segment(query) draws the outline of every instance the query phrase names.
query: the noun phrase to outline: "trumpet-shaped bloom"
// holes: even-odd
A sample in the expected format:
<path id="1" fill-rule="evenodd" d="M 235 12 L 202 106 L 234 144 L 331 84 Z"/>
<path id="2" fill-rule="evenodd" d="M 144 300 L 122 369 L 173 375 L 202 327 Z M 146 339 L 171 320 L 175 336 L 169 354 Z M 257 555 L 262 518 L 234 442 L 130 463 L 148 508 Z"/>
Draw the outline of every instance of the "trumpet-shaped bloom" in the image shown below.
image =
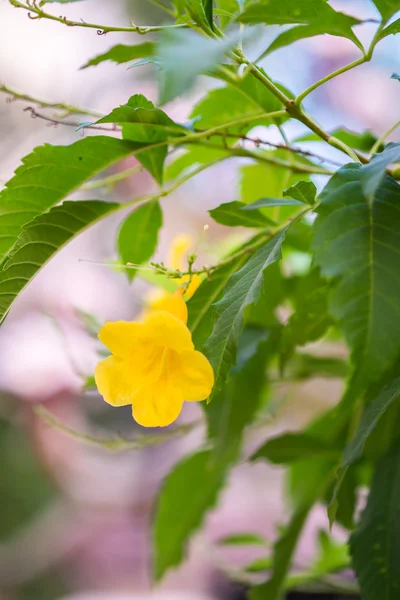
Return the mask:
<path id="1" fill-rule="evenodd" d="M 193 244 L 193 241 L 191 237 L 185 234 L 182 234 L 177 236 L 173 239 L 167 259 L 167 265 L 173 269 L 181 271 L 185 270 L 185 262 L 186 256 Z M 185 290 L 185 296 L 189 299 L 191 298 L 201 283 L 201 278 L 195 273 L 190 280 L 190 276 L 186 275 L 177 281 L 182 284 L 190 281 Z"/>
<path id="2" fill-rule="evenodd" d="M 149 312 L 142 322 L 107 322 L 99 333 L 99 339 L 111 350 L 111 356 L 99 362 L 95 370 L 95 378 L 98 389 L 105 401 L 114 406 L 132 405 L 134 419 L 143 426 L 148 427 L 167 426 L 178 418 L 184 401 L 202 401 L 210 395 L 215 380 L 212 368 L 206 357 L 194 349 L 190 331 L 186 326 L 187 316 L 187 307 L 181 295 L 175 295 L 163 300 L 159 310 Z"/>

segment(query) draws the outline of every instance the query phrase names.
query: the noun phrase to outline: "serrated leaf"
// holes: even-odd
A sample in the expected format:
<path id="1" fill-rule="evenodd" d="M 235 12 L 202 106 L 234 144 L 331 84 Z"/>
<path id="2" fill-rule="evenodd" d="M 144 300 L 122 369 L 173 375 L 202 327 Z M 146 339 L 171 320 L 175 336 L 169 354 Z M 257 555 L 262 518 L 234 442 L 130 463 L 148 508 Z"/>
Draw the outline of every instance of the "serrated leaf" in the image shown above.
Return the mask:
<path id="1" fill-rule="evenodd" d="M 243 267 L 230 278 L 222 299 L 216 303 L 217 318 L 211 335 L 205 346 L 204 351 L 213 366 L 216 382 L 214 388 L 215 392 L 219 391 L 230 370 L 231 366 L 235 363 L 238 338 L 242 326 L 245 309 L 255 303 L 260 296 L 262 290 L 264 270 L 281 258 L 281 246 L 285 236 L 285 230 L 283 230 L 258 250 L 254 254 Z"/>
<path id="2" fill-rule="evenodd" d="M 274 222 L 258 210 L 254 210 L 246 213 L 242 210 L 247 206 L 244 203 L 237 201 L 227 203 L 223 204 L 214 209 L 208 211 L 213 220 L 223 225 L 230 226 L 240 226 L 254 228 L 261 227 L 265 227 L 269 225 L 274 225 Z"/>
<path id="3" fill-rule="evenodd" d="M 332 131 L 330 134 L 351 147 L 365 152 L 369 152 L 376 142 L 377 138 L 371 131 L 367 130 L 361 133 L 355 132 L 345 128 L 340 128 Z M 321 142 L 321 138 L 313 133 L 309 133 L 298 138 L 294 141 L 310 141 Z"/>
<path id="4" fill-rule="evenodd" d="M 293 186 L 283 191 L 283 196 L 291 198 L 299 201 L 303 203 L 311 206 L 315 204 L 315 200 L 317 192 L 317 189 L 314 183 L 310 181 L 300 181 Z"/>
<path id="5" fill-rule="evenodd" d="M 165 112 L 157 108 L 140 93 L 131 97 L 126 104 L 114 109 L 110 114 L 97 121 L 97 124 L 106 123 L 116 123 L 122 127 L 122 135 L 125 140 L 142 144 L 143 150 L 136 153 L 137 159 L 154 177 L 161 184 L 163 177 L 164 162 L 168 152 L 168 145 L 164 145 L 146 150 L 147 145 L 165 141 L 169 138 L 181 136 L 186 130 L 167 116 Z"/>
<path id="6" fill-rule="evenodd" d="M 320 26 L 320 32 L 343 37 L 347 37 L 360 47 L 360 43 L 352 31 L 352 27 L 360 22 L 352 17 L 336 11 L 324 0 L 297 0 L 295 3 L 291 0 L 269 0 L 267 3 L 260 0 L 257 2 L 253 2 L 239 15 L 238 20 L 243 23 L 250 24 L 264 23 L 268 25 L 279 25 L 298 24 Z"/>
<path id="7" fill-rule="evenodd" d="M 215 309 L 213 305 L 220 299 L 228 281 L 232 274 L 236 272 L 246 261 L 248 257 L 242 256 L 231 263 L 215 269 L 211 275 L 200 286 L 188 303 L 188 327 L 192 333 L 193 343 L 197 349 L 202 349 L 206 341 L 211 334 L 216 314 Z"/>
<path id="8" fill-rule="evenodd" d="M 274 464 L 285 464 L 307 458 L 338 458 L 340 455 L 340 450 L 324 443 L 323 441 L 313 437 L 306 433 L 287 433 L 275 438 L 270 439 L 251 456 L 251 461 L 256 461 L 262 459 L 266 460 Z"/>
<path id="9" fill-rule="evenodd" d="M 295 26 L 277 36 L 262 55 L 264 57 L 281 48 L 286 47 L 298 41 L 327 33 L 325 30 L 326 29 L 323 23 L 314 23 L 310 25 L 303 24 Z"/>
<path id="10" fill-rule="evenodd" d="M 5 257 L 16 241 L 22 227 L 36 216 L 44 212 L 57 204 L 86 181 L 109 166 L 130 155 L 135 151 L 135 145 L 129 142 L 105 136 L 93 136 L 80 140 L 69 146 L 52 146 L 48 144 L 35 148 L 32 153 L 22 159 L 23 164 L 17 168 L 14 176 L 0 193 L 0 226 L 2 233 L 0 240 L 0 262 Z"/>
<path id="11" fill-rule="evenodd" d="M 399 0 L 372 0 L 375 5 L 379 11 L 382 17 L 385 21 L 391 18 L 394 14 L 400 10 L 400 5 Z"/>
<path id="12" fill-rule="evenodd" d="M 400 587 L 400 572 L 398 559 L 400 550 L 400 515 L 399 511 L 400 501 L 400 448 L 397 446 L 377 463 L 374 473 L 367 505 L 355 530 L 350 539 L 350 549 L 353 565 L 357 575 L 361 589 L 363 600 L 375 600 L 380 597 L 389 600 L 398 600 Z"/>
<path id="13" fill-rule="evenodd" d="M 373 156 L 369 164 L 365 165 L 362 169 L 361 181 L 364 194 L 370 202 L 373 201 L 375 195 L 385 176 L 386 169 L 389 165 L 400 161 L 400 143 L 392 143 L 394 142 L 388 144 L 382 152 Z"/>
<path id="14" fill-rule="evenodd" d="M 303 202 L 293 199 L 271 198 L 263 198 L 251 203 L 243 206 L 242 210 L 247 211 L 252 211 L 257 210 L 260 208 L 264 208 L 282 206 L 302 206 Z"/>
<path id="15" fill-rule="evenodd" d="M 399 33 L 400 31 L 400 19 L 398 19 L 392 23 L 385 28 L 384 28 L 379 37 L 379 39 L 382 39 L 390 35 Z"/>
<path id="16" fill-rule="evenodd" d="M 400 249 L 400 238 L 398 234 L 400 223 L 399 201 L 400 197 L 400 187 L 391 177 L 386 176 L 375 194 L 372 202 L 368 202 L 362 191 L 364 170 L 356 165 L 348 165 L 339 170 L 332 178 L 320 196 L 320 205 L 317 211 L 318 217 L 314 226 L 315 234 L 313 244 L 316 262 L 321 268 L 322 275 L 334 279 L 330 301 L 330 311 L 341 327 L 352 351 L 352 362 L 357 368 L 358 381 L 365 385 L 378 379 L 391 367 L 400 354 L 400 274 L 398 256 Z"/>
<path id="17" fill-rule="evenodd" d="M 156 200 L 144 204 L 138 208 L 128 216 L 122 224 L 118 234 L 118 251 L 123 263 L 143 264 L 152 257 L 157 247 L 159 231 L 162 225 L 162 212 L 159 202 Z M 127 269 L 126 272 L 131 281 L 137 272 L 132 269 Z"/>
<path id="18" fill-rule="evenodd" d="M 177 565 L 181 562 L 189 538 L 201 524 L 206 512 L 214 507 L 219 493 L 225 482 L 225 470 L 212 464 L 210 450 L 206 450 L 197 453 L 183 459 L 169 474 L 163 484 L 158 500 L 153 526 L 154 568 L 155 578 L 160 580 L 167 570 Z"/>
<path id="19" fill-rule="evenodd" d="M 197 76 L 213 69 L 222 61 L 225 55 L 238 41 L 238 34 L 234 33 L 223 40 L 205 37 L 193 31 L 165 29 L 160 36 L 156 51 L 156 55 L 161 68 L 160 93 L 160 104 L 164 104 L 190 90 Z"/>
<path id="20" fill-rule="evenodd" d="M 153 42 L 143 42 L 145 43 L 134 45 L 128 45 L 118 44 L 109 49 L 108 51 L 91 59 L 80 68 L 83 69 L 94 66 L 106 61 L 111 61 L 120 64 L 126 63 L 137 59 L 153 57 L 155 45 Z"/>
<path id="21" fill-rule="evenodd" d="M 36 217 L 23 228 L 10 256 L 6 261 L 0 274 L 0 320 L 4 319 L 10 307 L 17 296 L 46 262 L 68 242 L 78 234 L 94 223 L 108 214 L 120 208 L 119 204 L 102 202 L 101 201 L 64 202 L 61 206 L 54 207 L 48 212 Z"/>

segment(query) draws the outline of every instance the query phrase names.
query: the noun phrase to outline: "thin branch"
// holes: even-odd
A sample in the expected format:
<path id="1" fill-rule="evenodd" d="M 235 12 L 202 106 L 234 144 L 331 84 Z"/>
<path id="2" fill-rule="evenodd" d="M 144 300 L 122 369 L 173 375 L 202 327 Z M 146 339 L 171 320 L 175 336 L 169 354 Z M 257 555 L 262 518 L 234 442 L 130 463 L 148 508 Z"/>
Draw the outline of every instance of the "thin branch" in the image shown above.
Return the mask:
<path id="1" fill-rule="evenodd" d="M 8 95 L 7 101 L 11 103 L 11 102 L 19 100 L 35 104 L 43 108 L 49 108 L 61 110 L 64 114 L 63 116 L 74 114 L 86 115 L 98 118 L 103 116 L 101 113 L 73 105 L 62 103 L 51 102 L 36 98 L 30 95 L 18 92 L 1 83 L 0 85 L 0 92 L 4 93 Z"/>
<path id="2" fill-rule="evenodd" d="M 26 0 L 26 4 L 17 0 L 8 0 L 14 7 L 23 9 L 28 11 L 28 17 L 34 20 L 42 18 L 58 22 L 69 27 L 79 27 L 96 29 L 98 35 L 104 35 L 111 32 L 129 32 L 141 35 L 173 28 L 186 28 L 190 25 L 186 23 L 182 23 L 170 25 L 148 26 L 139 26 L 133 23 L 128 27 L 121 27 L 95 24 L 82 21 L 73 21 L 68 19 L 64 16 L 56 16 L 42 10 L 38 5 L 36 0 Z"/>
<path id="3" fill-rule="evenodd" d="M 373 156 L 385 142 L 388 136 L 400 126 L 400 121 L 398 121 L 393 125 L 378 139 L 377 140 L 373 146 L 370 151 L 370 155 Z"/>
<path id="4" fill-rule="evenodd" d="M 37 404 L 33 408 L 34 413 L 49 426 L 57 430 L 71 438 L 89 445 L 112 451 L 135 450 L 140 450 L 147 447 L 159 445 L 172 440 L 182 437 L 200 425 L 201 421 L 196 421 L 192 423 L 179 426 L 171 430 L 155 435 L 142 435 L 138 436 L 134 439 L 127 439 L 120 436 L 112 437 L 99 437 L 86 433 L 80 432 L 65 424 L 41 404 Z"/>
<path id="5" fill-rule="evenodd" d="M 55 126 L 62 125 L 76 129 L 90 129 L 111 132 L 120 131 L 120 128 L 114 124 L 110 127 L 104 127 L 99 125 L 91 124 L 87 124 L 87 125 L 77 122 L 64 121 L 64 120 L 51 117 L 37 112 L 33 107 L 29 106 L 23 109 L 24 112 L 29 112 L 32 119 L 33 118 L 37 118 L 45 121 L 51 126 Z"/>

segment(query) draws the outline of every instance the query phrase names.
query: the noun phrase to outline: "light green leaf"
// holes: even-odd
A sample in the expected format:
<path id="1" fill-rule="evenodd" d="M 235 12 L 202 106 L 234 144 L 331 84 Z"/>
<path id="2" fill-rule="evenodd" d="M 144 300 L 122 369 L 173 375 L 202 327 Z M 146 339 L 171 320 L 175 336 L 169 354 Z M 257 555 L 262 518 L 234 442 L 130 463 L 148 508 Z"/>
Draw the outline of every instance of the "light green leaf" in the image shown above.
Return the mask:
<path id="1" fill-rule="evenodd" d="M 142 264 L 150 259 L 153 255 L 156 249 L 158 241 L 158 234 L 162 224 L 162 212 L 159 202 L 156 200 L 144 204 L 138 208 L 127 217 L 120 228 L 118 235 L 118 248 L 119 254 L 123 263 Z M 132 280 L 136 273 L 134 269 L 126 269 L 127 275 Z"/>
<path id="2" fill-rule="evenodd" d="M 244 203 L 237 201 L 227 203 L 223 204 L 214 209 L 208 211 L 211 217 L 217 222 L 223 225 L 230 226 L 240 226 L 253 228 L 262 227 L 264 228 L 269 225 L 274 225 L 273 221 L 257 210 L 248 211 L 247 213 L 242 209 L 247 207 Z"/>
<path id="3" fill-rule="evenodd" d="M 376 464 L 367 505 L 355 530 L 350 539 L 350 549 L 353 565 L 357 575 L 361 589 L 361 593 L 364 600 L 376 600 L 381 597 L 387 600 L 398 600 L 400 585 L 399 555 L 400 551 L 400 515 L 399 511 L 400 501 L 400 448 L 396 446 Z"/>
<path id="4" fill-rule="evenodd" d="M 214 69 L 218 63 L 223 61 L 225 54 L 238 42 L 238 34 L 232 34 L 223 40 L 219 39 L 204 37 L 193 31 L 165 29 L 160 36 L 156 51 L 156 55 L 161 68 L 160 93 L 160 104 L 164 104 L 189 91 L 198 75 Z"/>
<path id="5" fill-rule="evenodd" d="M 184 0 L 184 5 L 188 13 L 195 23 L 199 25 L 202 29 L 208 32 L 212 31 L 214 27 L 213 18 L 213 0 Z"/>
<path id="6" fill-rule="evenodd" d="M 221 545 L 234 545 L 232 546 L 241 545 L 258 545 L 264 546 L 268 545 L 267 540 L 257 534 L 251 533 L 238 533 L 219 539 L 218 542 Z"/>
<path id="7" fill-rule="evenodd" d="M 382 39 L 392 34 L 396 34 L 400 32 L 400 19 L 398 19 L 392 23 L 385 28 L 383 30 L 380 35 L 380 39 Z"/>
<path id="8" fill-rule="evenodd" d="M 298 201 L 300 200 L 277 198 L 262 198 L 258 200 L 249 204 L 243 206 L 242 211 L 254 211 L 260 208 L 264 208 L 282 206 L 302 206 L 304 202 Z"/>
<path id="9" fill-rule="evenodd" d="M 120 64 L 128 62 L 137 59 L 152 57 L 154 53 L 155 46 L 153 42 L 143 42 L 145 43 L 134 45 L 127 45 L 119 44 L 109 49 L 108 51 L 93 58 L 83 65 L 80 69 L 84 69 L 91 66 L 95 66 L 106 61 L 111 61 Z"/>
<path id="10" fill-rule="evenodd" d="M 108 214 L 120 208 L 119 204 L 102 202 L 101 201 L 66 202 L 35 218 L 24 227 L 9 257 L 6 261 L 0 274 L 0 320 L 4 319 L 10 307 L 18 295 L 46 262 L 69 241 L 88 227 Z"/>
<path id="11" fill-rule="evenodd" d="M 177 178 L 185 172 L 192 170 L 201 165 L 210 165 L 221 160 L 225 157 L 228 158 L 230 155 L 230 151 L 221 146 L 221 148 L 212 148 L 205 146 L 199 146 L 193 145 L 189 147 L 170 164 L 166 167 L 165 174 L 165 180 L 173 180 Z"/>
<path id="12" fill-rule="evenodd" d="M 69 146 L 52 146 L 48 144 L 35 148 L 32 153 L 25 157 L 21 166 L 17 168 L 14 176 L 0 193 L 0 228 L 2 232 L 0 239 L 0 261 L 4 259 L 16 241 L 22 227 L 36 216 L 44 212 L 57 204 L 86 181 L 109 166 L 134 153 L 136 146 L 129 142 L 105 136 L 93 136 L 80 140 Z"/>
<path id="13" fill-rule="evenodd" d="M 105 123 L 116 123 L 122 126 L 122 135 L 124 139 L 142 144 L 143 150 L 136 153 L 136 157 L 141 163 L 154 177 L 160 183 L 162 183 L 164 163 L 168 150 L 167 144 L 146 150 L 146 145 L 165 141 L 170 137 L 182 136 L 186 131 L 182 126 L 178 125 L 161 110 L 154 107 L 153 103 L 147 100 L 143 95 L 138 94 L 131 97 L 126 104 L 115 109 L 108 115 L 97 121 L 98 124 Z"/>
<path id="14" fill-rule="evenodd" d="M 386 169 L 389 165 L 400 161 L 400 143 L 389 143 L 381 153 L 375 155 L 370 162 L 362 168 L 361 180 L 363 191 L 368 200 L 372 202 L 376 193 L 384 178 Z"/>
<path id="15" fill-rule="evenodd" d="M 378 139 L 376 137 L 369 129 L 361 133 L 355 132 L 345 128 L 340 128 L 332 131 L 330 134 L 351 147 L 365 152 L 369 152 Z M 310 141 L 321 142 L 321 138 L 313 133 L 309 133 L 298 138 L 294 141 Z"/>
<path id="16" fill-rule="evenodd" d="M 358 380 L 365 386 L 370 382 L 378 380 L 398 359 L 400 352 L 400 273 L 398 256 L 400 251 L 400 213 L 399 208 L 400 186 L 387 175 L 369 203 L 363 194 L 362 184 L 365 180 L 364 169 L 356 165 L 348 165 L 339 170 L 332 178 L 320 196 L 320 204 L 315 225 L 314 247 L 316 264 L 320 265 L 322 275 L 334 279 L 330 304 L 330 311 L 341 327 L 352 351 L 352 361 L 355 366 Z"/>
<path id="17" fill-rule="evenodd" d="M 216 303 L 217 319 L 210 337 L 206 344 L 204 350 L 214 369 L 216 383 L 214 389 L 216 393 L 228 375 L 231 367 L 235 363 L 238 337 L 242 326 L 245 309 L 255 303 L 260 296 L 262 290 L 264 270 L 281 258 L 281 247 L 285 234 L 284 229 L 258 250 L 254 254 L 243 267 L 230 277 L 222 299 Z"/>
<path id="18" fill-rule="evenodd" d="M 264 459 L 274 464 L 286 464 L 299 460 L 309 458 L 329 458 L 337 459 L 340 455 L 340 450 L 324 443 L 323 441 L 313 437 L 306 433 L 288 433 L 269 440 L 251 456 L 251 461 L 255 461 Z"/>
<path id="19" fill-rule="evenodd" d="M 236 272 L 247 260 L 247 256 L 243 256 L 230 263 L 225 265 L 214 270 L 212 274 L 203 282 L 188 303 L 188 326 L 191 332 L 196 349 L 202 349 L 206 341 L 211 334 L 215 319 L 216 313 L 214 305 L 221 297 L 228 281 L 232 274 Z"/>
<path id="20" fill-rule="evenodd" d="M 310 181 L 300 181 L 283 192 L 283 196 L 298 200 L 303 203 L 310 205 L 314 205 L 317 192 L 316 186 Z"/>
<path id="21" fill-rule="evenodd" d="M 295 26 L 277 36 L 263 54 L 264 57 L 281 48 L 301 40 L 327 33 L 325 25 L 322 23 L 314 23 L 309 25 L 304 24 Z"/>
<path id="22" fill-rule="evenodd" d="M 385 21 L 391 18 L 394 14 L 400 10 L 399 0 L 372 0 L 379 11 L 382 17 Z"/>
<path id="23" fill-rule="evenodd" d="M 212 451 L 206 449 L 183 459 L 169 474 L 163 484 L 158 500 L 156 512 L 153 523 L 154 571 L 156 580 L 161 579 L 167 570 L 177 565 L 182 561 L 187 543 L 190 537 L 201 524 L 207 511 L 213 508 L 217 500 L 219 492 L 224 486 L 226 474 L 225 470 L 212 464 L 211 457 Z"/>

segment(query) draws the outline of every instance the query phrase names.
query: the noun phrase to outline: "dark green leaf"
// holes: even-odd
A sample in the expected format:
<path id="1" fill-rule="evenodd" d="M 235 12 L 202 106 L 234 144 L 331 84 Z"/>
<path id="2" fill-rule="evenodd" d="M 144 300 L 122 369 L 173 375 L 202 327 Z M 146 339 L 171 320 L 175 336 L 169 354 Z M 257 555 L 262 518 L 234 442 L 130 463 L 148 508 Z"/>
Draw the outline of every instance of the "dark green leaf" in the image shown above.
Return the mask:
<path id="1" fill-rule="evenodd" d="M 231 263 L 215 269 L 208 279 L 203 282 L 188 303 L 188 326 L 192 333 L 194 345 L 197 349 L 201 349 L 211 334 L 213 327 L 216 314 L 213 304 L 220 299 L 229 279 L 247 260 L 247 256 L 242 256 Z"/>
<path id="2" fill-rule="evenodd" d="M 309 512 L 309 507 L 294 513 L 284 532 L 274 545 L 273 564 L 273 573 L 271 578 L 267 582 L 252 589 L 249 596 L 250 600 L 279 600 L 283 591 L 284 582 L 291 563 L 292 557 L 298 542 L 299 537 L 303 528 Z"/>
<path id="3" fill-rule="evenodd" d="M 237 34 L 231 35 L 224 40 L 204 37 L 193 31 L 167 29 L 163 31 L 156 49 L 156 55 L 161 68 L 160 93 L 160 104 L 164 104 L 189 91 L 198 75 L 214 69 L 216 65 L 222 61 L 226 53 L 236 44 L 238 39 Z"/>
<path id="4" fill-rule="evenodd" d="M 193 21 L 198 25 L 204 30 L 209 33 L 214 28 L 213 17 L 213 0 L 183 0 L 183 4 Z"/>
<path id="5" fill-rule="evenodd" d="M 118 238 L 118 249 L 121 259 L 124 264 L 130 263 L 139 265 L 144 263 L 152 257 L 156 249 L 158 241 L 158 234 L 162 224 L 162 212 L 158 201 L 152 201 L 142 205 L 128 216 L 123 223 L 119 231 Z M 127 275 L 132 280 L 136 273 L 134 269 L 126 269 Z"/>
<path id="6" fill-rule="evenodd" d="M 167 570 L 181 562 L 189 538 L 201 524 L 207 511 L 213 508 L 217 500 L 219 493 L 225 482 L 225 470 L 215 466 L 211 460 L 211 450 L 199 452 L 183 459 L 169 474 L 163 484 L 158 500 L 153 526 L 154 566 L 155 576 L 157 580 L 161 579 Z"/>
<path id="7" fill-rule="evenodd" d="M 330 134 L 351 147 L 365 152 L 369 152 L 377 140 L 376 136 L 371 131 L 367 130 L 361 133 L 354 132 L 344 128 L 333 130 Z M 321 138 L 313 133 L 309 133 L 298 138 L 294 141 L 310 141 L 321 142 Z"/>
<path id="8" fill-rule="evenodd" d="M 23 164 L 17 168 L 15 175 L 7 184 L 5 189 L 0 192 L 0 203 L 1 207 L 0 224 L 3 233 L 0 239 L 0 262 L 4 258 L 16 241 L 22 227 L 36 216 L 44 212 L 57 204 L 87 180 L 106 168 L 135 152 L 135 145 L 129 142 L 105 136 L 93 136 L 80 140 L 69 146 L 52 146 L 47 144 L 36 148 L 32 153 L 23 159 Z"/>
<path id="9" fill-rule="evenodd" d="M 19 293 L 53 255 L 75 236 L 106 215 L 120 208 L 119 204 L 96 201 L 83 201 L 81 202 L 66 202 L 35 218 L 24 227 L 9 257 L 6 261 L 0 274 L 0 320 L 4 318 L 13 302 Z"/>
<path id="10" fill-rule="evenodd" d="M 239 226 L 255 228 L 256 227 L 266 227 L 275 223 L 258 210 L 254 210 L 246 213 L 242 210 L 247 206 L 244 203 L 237 201 L 227 203 L 223 204 L 216 208 L 208 211 L 211 217 L 217 222 L 223 225 L 230 226 Z"/>
<path id="11" fill-rule="evenodd" d="M 360 584 L 363 600 L 376 600 L 381 597 L 387 600 L 398 600 L 400 587 L 400 571 L 399 567 L 400 539 L 400 448 L 396 447 L 379 461 L 375 469 L 368 501 L 357 528 L 350 538 L 350 550 L 354 567 Z"/>
<path id="12" fill-rule="evenodd" d="M 247 205 L 243 206 L 242 210 L 251 211 L 257 210 L 260 208 L 272 207 L 283 206 L 302 206 L 303 202 L 294 199 L 272 198 L 262 198 L 258 200 Z"/>
<path id="13" fill-rule="evenodd" d="M 136 59 L 152 57 L 154 53 L 154 42 L 144 42 L 144 43 L 132 46 L 120 44 L 114 46 L 106 52 L 97 56 L 90 60 L 81 67 L 81 70 L 91 66 L 95 66 L 105 61 L 111 61 L 120 64 L 132 61 Z"/>
<path id="14" fill-rule="evenodd" d="M 326 444 L 322 441 L 312 437 L 306 433 L 288 433 L 269 440 L 251 456 L 251 461 L 264 459 L 274 464 L 286 464 L 300 459 L 320 457 L 330 458 L 334 459 L 340 457 L 340 450 L 332 448 L 332 446 Z"/>
<path id="15" fill-rule="evenodd" d="M 240 533 L 232 535 L 219 539 L 218 542 L 221 545 L 259 545 L 264 546 L 268 545 L 267 540 L 257 534 L 251 533 Z"/>
<path id="16" fill-rule="evenodd" d="M 246 311 L 246 316 L 245 320 L 247 324 L 267 328 L 278 328 L 279 332 L 278 336 L 280 339 L 281 331 L 281 327 L 280 322 L 276 315 L 276 308 L 283 303 L 286 297 L 287 292 L 284 279 L 281 272 L 280 265 L 277 263 L 272 265 L 265 271 L 263 285 L 261 295 L 257 302 Z M 279 347 L 279 340 L 276 338 L 277 348 Z"/>
<path id="17" fill-rule="evenodd" d="M 211 335 L 204 349 L 213 367 L 216 381 L 214 390 L 218 392 L 235 361 L 238 337 L 243 323 L 243 314 L 246 308 L 255 303 L 261 295 L 264 271 L 270 265 L 279 260 L 281 256 L 281 247 L 286 231 L 282 231 L 258 250 L 255 253 L 241 269 L 232 275 L 228 282 L 226 289 L 222 298 L 215 306 L 217 313 L 217 318 Z"/>
<path id="18" fill-rule="evenodd" d="M 360 44 L 352 31 L 352 26 L 356 25 L 359 21 L 347 15 L 335 11 L 328 3 L 323 0 L 297 0 L 295 3 L 291 0 L 269 0 L 267 3 L 260 0 L 250 4 L 238 18 L 243 23 L 251 24 L 264 23 L 271 25 L 299 24 L 319 26 L 321 33 L 347 37 L 358 45 Z"/>
<path id="19" fill-rule="evenodd" d="M 335 278 L 330 303 L 330 312 L 337 319 L 352 350 L 353 363 L 357 368 L 358 380 L 365 385 L 380 378 L 393 364 L 400 354 L 400 274 L 398 256 L 400 249 L 400 239 L 398 235 L 400 224 L 400 213 L 399 209 L 400 187 L 387 175 L 376 192 L 372 202 L 368 202 L 362 191 L 362 180 L 365 181 L 364 170 L 355 165 L 348 165 L 336 173 L 320 196 L 319 214 L 315 226 L 314 246 L 316 263 L 320 265 L 322 274 L 329 278 Z"/>
<path id="20" fill-rule="evenodd" d="M 375 155 L 370 162 L 362 168 L 361 182 L 364 193 L 368 200 L 372 202 L 376 193 L 384 178 L 386 169 L 391 164 L 400 161 L 400 143 L 389 143 L 381 153 Z"/>
<path id="21" fill-rule="evenodd" d="M 283 197 L 288 197 L 309 205 L 314 205 L 317 192 L 317 189 L 313 182 L 307 181 L 300 181 L 283 192 Z"/>
<path id="22" fill-rule="evenodd" d="M 399 0 L 373 0 L 375 5 L 381 14 L 382 17 L 385 21 L 391 18 L 394 14 L 400 10 L 400 4 Z"/>

